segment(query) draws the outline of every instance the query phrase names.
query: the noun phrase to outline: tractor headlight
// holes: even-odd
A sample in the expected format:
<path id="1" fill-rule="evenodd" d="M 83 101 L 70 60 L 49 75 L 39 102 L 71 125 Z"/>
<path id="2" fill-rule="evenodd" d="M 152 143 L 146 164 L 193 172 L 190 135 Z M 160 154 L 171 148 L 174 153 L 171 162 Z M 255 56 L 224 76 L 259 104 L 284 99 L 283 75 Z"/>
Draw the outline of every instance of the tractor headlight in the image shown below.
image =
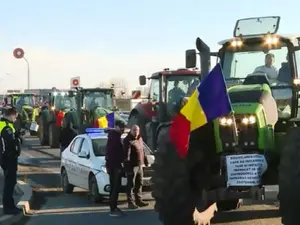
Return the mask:
<path id="1" fill-rule="evenodd" d="M 256 123 L 256 119 L 255 116 L 246 116 L 248 117 L 244 117 L 242 120 L 242 123 L 245 125 L 251 124 L 255 124 Z"/>
<path id="2" fill-rule="evenodd" d="M 225 126 L 229 126 L 233 124 L 233 120 L 234 119 L 230 118 L 222 117 L 224 118 L 220 118 L 219 121 L 220 125 Z"/>

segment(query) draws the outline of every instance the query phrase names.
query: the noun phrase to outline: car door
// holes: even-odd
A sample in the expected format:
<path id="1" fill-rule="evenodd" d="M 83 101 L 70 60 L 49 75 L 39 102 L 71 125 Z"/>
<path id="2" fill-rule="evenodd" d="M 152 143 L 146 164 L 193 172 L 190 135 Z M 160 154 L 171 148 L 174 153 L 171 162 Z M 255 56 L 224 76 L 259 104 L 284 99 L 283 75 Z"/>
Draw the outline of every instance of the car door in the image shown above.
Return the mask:
<path id="1" fill-rule="evenodd" d="M 77 162 L 78 154 L 80 150 L 83 140 L 83 138 L 81 137 L 77 137 L 72 143 L 70 147 L 70 152 L 69 156 L 66 160 L 67 166 L 68 164 L 67 169 L 69 182 L 75 186 L 80 186 L 79 184 L 81 183 L 79 173 L 80 169 Z"/>
<path id="2" fill-rule="evenodd" d="M 92 146 L 91 141 L 87 138 L 85 138 L 82 143 L 80 150 L 77 156 L 77 163 L 79 167 L 80 184 L 80 187 L 87 189 L 89 188 L 89 174 L 91 170 L 91 163 L 92 165 L 91 158 L 91 154 Z M 87 157 L 83 157 L 80 155 L 87 155 Z M 86 154 L 81 154 L 79 153 L 83 152 Z"/>

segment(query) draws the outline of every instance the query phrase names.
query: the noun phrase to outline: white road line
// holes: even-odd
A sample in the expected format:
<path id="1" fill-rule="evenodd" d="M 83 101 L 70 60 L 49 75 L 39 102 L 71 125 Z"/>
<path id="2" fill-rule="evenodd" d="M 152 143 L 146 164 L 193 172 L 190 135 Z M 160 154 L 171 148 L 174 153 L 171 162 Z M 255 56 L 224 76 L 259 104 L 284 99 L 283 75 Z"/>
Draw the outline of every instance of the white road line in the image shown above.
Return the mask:
<path id="1" fill-rule="evenodd" d="M 23 150 L 22 152 L 21 150 L 21 155 L 23 155 L 27 157 L 28 158 L 34 158 L 36 157 L 27 152 Z"/>

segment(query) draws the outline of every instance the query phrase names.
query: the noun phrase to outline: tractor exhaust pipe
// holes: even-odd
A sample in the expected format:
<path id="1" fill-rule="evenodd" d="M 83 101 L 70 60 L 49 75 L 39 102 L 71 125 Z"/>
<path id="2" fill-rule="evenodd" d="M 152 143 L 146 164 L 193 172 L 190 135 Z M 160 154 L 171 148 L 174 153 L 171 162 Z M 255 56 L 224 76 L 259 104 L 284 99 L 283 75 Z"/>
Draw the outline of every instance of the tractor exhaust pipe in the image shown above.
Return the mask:
<path id="1" fill-rule="evenodd" d="M 196 40 L 196 47 L 199 52 L 200 58 L 200 62 L 201 74 L 202 78 L 206 76 L 209 72 L 211 68 L 211 63 L 210 58 L 211 54 L 209 46 L 201 39 L 198 37 Z"/>
<path id="2" fill-rule="evenodd" d="M 197 59 L 196 55 L 199 54 L 200 56 L 200 64 L 201 74 L 199 78 L 201 80 L 208 74 L 211 68 L 211 64 L 210 57 L 213 56 L 217 56 L 217 53 L 212 53 L 211 54 L 210 49 L 208 46 L 203 40 L 198 37 L 196 40 L 196 46 L 199 53 L 194 49 L 192 49 L 186 50 L 186 68 L 195 68 L 197 63 Z"/>

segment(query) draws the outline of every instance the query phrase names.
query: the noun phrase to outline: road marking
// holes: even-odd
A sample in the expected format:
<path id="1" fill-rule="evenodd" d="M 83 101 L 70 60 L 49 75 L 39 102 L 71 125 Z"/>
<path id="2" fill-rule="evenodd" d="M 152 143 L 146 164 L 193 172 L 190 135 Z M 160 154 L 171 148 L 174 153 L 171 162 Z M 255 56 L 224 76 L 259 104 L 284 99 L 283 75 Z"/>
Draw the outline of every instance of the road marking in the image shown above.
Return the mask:
<path id="1" fill-rule="evenodd" d="M 21 155 L 23 155 L 27 157 L 28 158 L 36 158 L 34 156 L 24 150 L 22 152 L 21 150 Z"/>

